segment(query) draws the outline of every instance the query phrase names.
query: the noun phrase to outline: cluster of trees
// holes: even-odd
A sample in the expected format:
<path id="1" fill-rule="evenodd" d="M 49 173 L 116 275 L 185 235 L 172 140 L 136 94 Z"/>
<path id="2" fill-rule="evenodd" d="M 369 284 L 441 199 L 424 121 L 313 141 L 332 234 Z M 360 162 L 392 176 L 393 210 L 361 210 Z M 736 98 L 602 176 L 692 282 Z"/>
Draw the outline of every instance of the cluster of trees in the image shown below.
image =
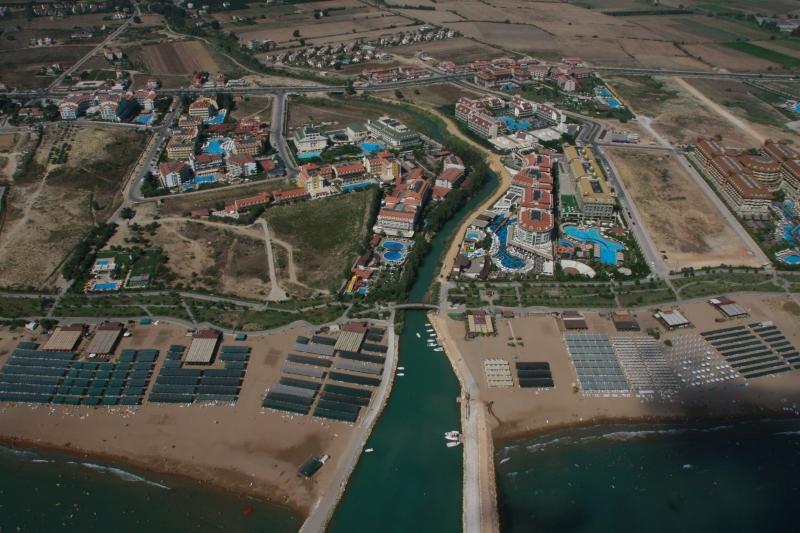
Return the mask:
<path id="1" fill-rule="evenodd" d="M 98 251 L 116 231 L 117 225 L 113 223 L 101 224 L 93 226 L 75 247 L 72 251 L 69 257 L 62 267 L 62 274 L 66 280 L 75 280 L 86 275 L 94 262 Z"/>

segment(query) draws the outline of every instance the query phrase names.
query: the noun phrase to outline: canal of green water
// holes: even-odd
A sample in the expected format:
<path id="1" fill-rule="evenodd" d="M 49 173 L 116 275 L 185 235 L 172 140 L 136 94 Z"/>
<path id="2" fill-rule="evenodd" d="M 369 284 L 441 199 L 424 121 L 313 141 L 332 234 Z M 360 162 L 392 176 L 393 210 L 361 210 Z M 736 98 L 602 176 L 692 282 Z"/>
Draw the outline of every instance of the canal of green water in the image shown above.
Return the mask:
<path id="1" fill-rule="evenodd" d="M 461 530 L 462 474 L 462 447 L 448 448 L 444 437 L 445 431 L 461 429 L 458 403 L 459 385 L 444 353 L 435 351 L 427 346 L 428 333 L 425 311 L 410 311 L 405 313 L 405 325 L 399 340 L 399 371 L 405 376 L 397 376 L 389 401 L 366 446 L 375 452 L 363 455 L 352 476 L 329 529 L 333 533 L 386 532 L 420 532 L 454 533 Z M 432 241 L 430 252 L 420 268 L 408 299 L 413 302 L 421 302 L 440 269 L 440 259 L 465 216 L 492 194 L 497 185 L 497 179 L 493 174 L 480 193 L 475 197 L 448 222 Z"/>

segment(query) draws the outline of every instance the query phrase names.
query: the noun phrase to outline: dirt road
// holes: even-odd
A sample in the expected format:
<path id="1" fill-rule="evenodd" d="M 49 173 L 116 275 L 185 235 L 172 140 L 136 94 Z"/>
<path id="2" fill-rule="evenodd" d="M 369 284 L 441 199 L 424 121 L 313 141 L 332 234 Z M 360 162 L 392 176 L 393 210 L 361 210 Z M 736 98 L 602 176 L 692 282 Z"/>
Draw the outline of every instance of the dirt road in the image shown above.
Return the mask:
<path id="1" fill-rule="evenodd" d="M 738 129 L 744 132 L 755 140 L 760 145 L 764 143 L 767 139 L 764 135 L 754 129 L 751 125 L 734 115 L 722 106 L 709 98 L 703 93 L 680 77 L 672 77 L 673 81 L 679 85 L 709 109 L 713 111 L 729 122 Z"/>

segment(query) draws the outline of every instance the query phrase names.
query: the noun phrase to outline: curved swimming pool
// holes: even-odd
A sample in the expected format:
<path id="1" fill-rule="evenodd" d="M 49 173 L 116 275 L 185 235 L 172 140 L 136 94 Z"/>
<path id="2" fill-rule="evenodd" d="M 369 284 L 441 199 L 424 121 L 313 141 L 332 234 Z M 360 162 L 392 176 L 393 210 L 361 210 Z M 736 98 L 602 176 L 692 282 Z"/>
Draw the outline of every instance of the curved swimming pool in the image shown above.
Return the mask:
<path id="1" fill-rule="evenodd" d="M 471 240 L 475 240 L 476 241 L 481 239 L 482 238 L 482 234 L 478 232 L 467 232 L 466 234 L 466 238 Z"/>
<path id="2" fill-rule="evenodd" d="M 404 256 L 401 252 L 397 251 L 388 251 L 383 254 L 384 259 L 389 262 L 395 263 L 396 262 L 400 262 Z"/>
<path id="3" fill-rule="evenodd" d="M 379 151 L 383 149 L 384 148 L 380 145 L 375 143 L 363 143 L 361 146 L 363 152 L 370 153 Z"/>
<path id="4" fill-rule="evenodd" d="M 617 252 L 624 250 L 624 245 L 606 238 L 601 233 L 598 228 L 581 229 L 576 226 L 565 226 L 562 231 L 569 236 L 579 241 L 600 245 L 600 262 L 607 265 L 617 265 Z"/>

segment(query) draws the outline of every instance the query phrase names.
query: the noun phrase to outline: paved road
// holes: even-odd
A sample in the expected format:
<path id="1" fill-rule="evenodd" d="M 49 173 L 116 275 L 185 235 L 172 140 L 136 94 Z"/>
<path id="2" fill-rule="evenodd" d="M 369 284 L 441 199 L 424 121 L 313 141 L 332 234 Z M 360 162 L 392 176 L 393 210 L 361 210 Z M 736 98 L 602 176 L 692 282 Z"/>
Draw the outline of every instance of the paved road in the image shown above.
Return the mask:
<path id="1" fill-rule="evenodd" d="M 287 178 L 292 179 L 297 175 L 298 169 L 288 144 L 286 136 L 287 125 L 285 122 L 288 111 L 287 102 L 287 94 L 283 92 L 275 94 L 273 99 L 272 114 L 270 129 L 270 143 L 272 147 L 276 149 L 285 166 L 287 174 Z"/>
<path id="2" fill-rule="evenodd" d="M 150 200 L 141 195 L 141 188 L 146 175 L 154 166 L 158 159 L 162 149 L 168 138 L 170 129 L 175 117 L 180 114 L 182 107 L 182 103 L 176 100 L 173 104 L 173 109 L 169 114 L 165 116 L 161 125 L 155 129 L 155 133 L 139 160 L 126 185 L 124 193 L 125 201 L 123 207 Z"/>
<path id="3" fill-rule="evenodd" d="M 78 69 L 87 61 L 95 55 L 123 32 L 133 21 L 133 17 L 142 15 L 138 4 L 134 4 L 135 7 L 133 15 L 126 20 L 126 21 L 110 34 L 99 44 L 60 75 L 48 86 L 47 91 L 49 92 L 60 86 L 67 75 L 70 75 Z"/>
<path id="4" fill-rule="evenodd" d="M 302 527 L 299 533 L 316 533 L 324 531 L 333 514 L 340 499 L 343 495 L 349 479 L 356 466 L 367 441 L 378 418 L 388 400 L 396 370 L 398 358 L 398 344 L 394 329 L 395 311 L 391 310 L 387 328 L 388 338 L 388 349 L 381 383 L 375 392 L 373 399 L 361 420 L 356 426 L 352 441 L 336 464 L 337 472 L 330 484 L 330 488 L 316 501 Z M 375 528 L 379 530 L 379 525 L 375 523 Z"/>

